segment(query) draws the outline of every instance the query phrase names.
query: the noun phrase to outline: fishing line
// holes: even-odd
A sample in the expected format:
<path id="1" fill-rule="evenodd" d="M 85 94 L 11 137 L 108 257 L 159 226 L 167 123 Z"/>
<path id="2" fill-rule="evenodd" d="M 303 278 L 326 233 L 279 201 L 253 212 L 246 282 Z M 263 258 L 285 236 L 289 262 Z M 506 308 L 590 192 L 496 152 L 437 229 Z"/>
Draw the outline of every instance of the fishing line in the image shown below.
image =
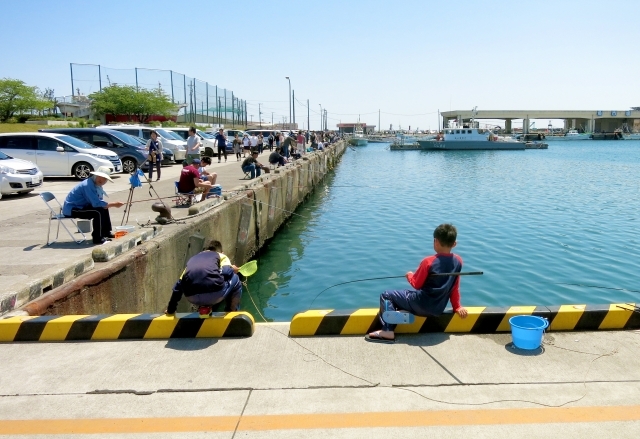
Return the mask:
<path id="1" fill-rule="evenodd" d="M 588 391 L 586 384 L 588 373 L 589 373 L 594 362 L 601 358 L 614 355 L 618 353 L 618 348 L 617 348 L 608 353 L 601 354 L 590 362 L 586 372 L 582 383 L 584 387 L 584 393 L 578 398 L 567 401 L 561 404 L 548 404 L 535 401 L 519 399 L 505 399 L 474 403 L 459 402 L 447 401 L 435 399 L 408 388 L 392 386 L 393 389 L 408 391 L 428 400 L 435 402 L 451 405 L 466 405 L 477 406 L 505 402 L 523 402 L 546 407 L 555 408 L 562 407 L 568 404 L 577 402 L 583 399 L 587 395 Z M 576 352 L 592 355 L 599 355 L 579 351 L 573 351 Z M 554 345 L 548 345 L 550 346 L 565 349 Z"/>
<path id="2" fill-rule="evenodd" d="M 594 285 L 579 284 L 573 283 L 557 283 L 555 284 L 562 285 L 568 285 L 586 287 L 604 289 L 622 291 L 640 293 L 640 291 L 621 288 L 606 287 Z"/>

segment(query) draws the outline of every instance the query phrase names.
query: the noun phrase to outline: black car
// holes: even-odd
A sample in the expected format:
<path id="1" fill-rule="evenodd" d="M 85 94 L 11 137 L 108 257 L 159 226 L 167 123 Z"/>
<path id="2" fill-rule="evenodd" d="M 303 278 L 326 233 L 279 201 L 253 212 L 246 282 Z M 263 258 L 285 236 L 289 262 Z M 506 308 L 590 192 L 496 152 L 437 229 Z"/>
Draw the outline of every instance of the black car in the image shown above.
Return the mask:
<path id="1" fill-rule="evenodd" d="M 88 128 L 62 128 L 58 129 L 42 129 L 38 131 L 70 135 L 95 146 L 113 151 L 120 157 L 124 173 L 132 173 L 137 167 L 142 165 L 143 169 L 147 167 L 145 145 L 141 145 L 139 141 L 124 133 L 115 130 Z"/>

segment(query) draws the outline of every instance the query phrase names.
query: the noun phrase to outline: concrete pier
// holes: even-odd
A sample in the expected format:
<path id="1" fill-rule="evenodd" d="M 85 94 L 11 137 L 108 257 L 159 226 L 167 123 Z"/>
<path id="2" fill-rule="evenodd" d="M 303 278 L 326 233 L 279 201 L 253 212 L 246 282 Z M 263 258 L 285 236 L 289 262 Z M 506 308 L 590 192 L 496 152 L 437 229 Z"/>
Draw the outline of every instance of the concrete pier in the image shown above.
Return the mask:
<path id="1" fill-rule="evenodd" d="M 289 324 L 257 324 L 253 337 L 237 339 L 0 344 L 0 437 L 82 438 L 91 434 L 112 438 L 139 437 L 298 438 L 432 437 L 530 438 L 557 437 L 582 439 L 593 437 L 635 438 L 640 432 L 640 370 L 637 366 L 640 332 L 548 333 L 542 350 L 522 351 L 512 348 L 510 335 L 438 334 L 400 335 L 394 345 L 369 344 L 361 337 L 334 337 L 288 338 Z"/>
<path id="2" fill-rule="evenodd" d="M 0 315 L 17 309 L 31 302 L 25 309 L 32 315 L 51 314 L 96 314 L 161 312 L 167 304 L 173 283 L 179 276 L 189 255 L 194 251 L 193 236 L 214 237 L 222 242 L 225 252 L 237 266 L 247 261 L 274 233 L 317 184 L 335 165 L 346 148 L 342 142 L 318 152 L 308 154 L 300 160 L 252 180 L 246 180 L 238 162 L 232 157 L 228 163 L 211 165 L 211 170 L 218 173 L 218 181 L 226 192 L 224 199 L 207 200 L 193 207 L 210 206 L 211 210 L 190 217 L 188 209 L 172 207 L 172 213 L 179 223 L 140 229 L 154 232 L 149 240 L 139 240 L 124 251 L 116 252 L 114 248 L 121 244 L 117 240 L 105 246 L 76 245 L 62 229 L 59 242 L 51 246 L 45 246 L 48 221 L 46 207 L 39 197 L 27 197 L 3 200 L 0 245 L 7 280 L 4 286 L 0 276 Z M 149 208 L 157 200 L 146 184 L 135 190 L 129 224 L 136 225 L 136 219 L 145 223 L 157 215 Z M 171 207 L 175 180 L 182 166 L 163 169 L 162 181 L 152 183 L 156 191 Z M 120 174 L 116 184 L 106 186 L 110 200 L 126 200 L 129 193 L 128 177 Z M 76 181 L 49 183 L 48 179 L 42 190 L 54 191 L 61 202 Z M 111 214 L 114 225 L 118 224 L 124 213 L 122 209 L 112 209 Z M 258 160 L 267 165 L 268 150 Z M 65 188 L 56 192 L 56 183 Z"/>

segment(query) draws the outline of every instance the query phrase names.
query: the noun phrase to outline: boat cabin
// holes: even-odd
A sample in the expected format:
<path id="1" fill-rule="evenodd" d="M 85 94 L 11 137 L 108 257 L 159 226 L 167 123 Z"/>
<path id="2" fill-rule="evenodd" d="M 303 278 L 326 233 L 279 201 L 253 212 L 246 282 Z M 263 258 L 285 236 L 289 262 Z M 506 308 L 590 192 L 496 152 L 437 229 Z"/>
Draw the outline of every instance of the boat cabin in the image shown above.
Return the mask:
<path id="1" fill-rule="evenodd" d="M 490 130 L 478 128 L 445 128 L 444 131 L 444 136 L 443 140 L 448 141 L 487 141 L 491 134 Z"/>

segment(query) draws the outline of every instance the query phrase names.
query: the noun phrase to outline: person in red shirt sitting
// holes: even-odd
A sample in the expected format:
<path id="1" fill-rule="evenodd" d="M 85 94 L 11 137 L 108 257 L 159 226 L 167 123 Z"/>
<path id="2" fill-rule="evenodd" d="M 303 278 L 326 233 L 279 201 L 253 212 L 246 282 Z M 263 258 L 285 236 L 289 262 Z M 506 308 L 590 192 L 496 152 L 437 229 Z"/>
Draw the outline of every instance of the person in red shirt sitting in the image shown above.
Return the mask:
<path id="1" fill-rule="evenodd" d="M 382 324 L 382 330 L 371 332 L 365 338 L 370 341 L 385 342 L 395 342 L 394 330 L 396 325 L 386 323 L 382 317 L 384 311 L 404 310 L 418 316 L 437 316 L 442 314 L 449 300 L 454 310 L 461 318 L 466 318 L 467 310 L 460 305 L 459 276 L 432 276 L 432 274 L 447 273 L 459 273 L 462 268 L 462 259 L 457 255 L 450 252 L 456 246 L 457 232 L 456 228 L 450 224 L 440 224 L 433 233 L 433 247 L 436 254 L 423 259 L 415 273 L 409 271 L 405 275 L 409 283 L 415 290 L 387 290 L 380 295 L 380 309 L 378 316 Z"/>
<path id="2" fill-rule="evenodd" d="M 194 159 L 192 165 L 187 163 L 185 159 L 183 162 L 183 168 L 180 175 L 178 186 L 178 190 L 182 193 L 188 193 L 193 191 L 198 187 L 203 188 L 203 194 L 202 199 L 206 198 L 209 191 L 212 187 L 212 183 L 209 181 L 201 181 L 198 169 L 194 166 L 200 166 L 200 159 Z"/>

